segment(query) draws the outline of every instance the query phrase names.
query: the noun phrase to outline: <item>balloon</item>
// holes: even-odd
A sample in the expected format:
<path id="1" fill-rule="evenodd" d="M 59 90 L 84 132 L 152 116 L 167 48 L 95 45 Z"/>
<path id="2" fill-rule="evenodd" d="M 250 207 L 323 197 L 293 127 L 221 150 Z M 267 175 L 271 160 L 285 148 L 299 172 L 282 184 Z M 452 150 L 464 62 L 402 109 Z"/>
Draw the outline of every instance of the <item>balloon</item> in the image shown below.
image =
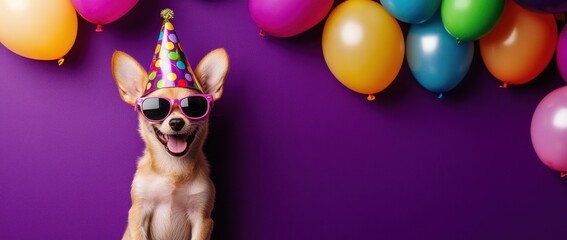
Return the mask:
<path id="1" fill-rule="evenodd" d="M 530 10 L 538 11 L 542 12 L 551 13 L 560 13 L 566 11 L 567 11 L 567 1 L 563 0 L 515 0 L 518 4 Z"/>
<path id="2" fill-rule="evenodd" d="M 456 38 L 462 40 L 476 40 L 490 32 L 498 21 L 504 8 L 505 0 L 443 0 L 441 6 L 441 13 L 444 25 L 447 31 Z"/>
<path id="3" fill-rule="evenodd" d="M 386 10 L 393 16 L 399 20 L 408 23 L 413 24 L 417 24 L 425 22 L 435 14 L 441 4 L 441 0 L 381 0 L 381 3 Z"/>
<path id="4" fill-rule="evenodd" d="M 398 22 L 377 2 L 366 0 L 348 0 L 337 6 L 330 14 L 323 29 L 322 44 L 323 53 L 326 63 L 333 74 L 340 82 L 350 89 L 356 92 L 369 95 L 369 100 L 373 99 L 373 94 L 381 91 L 391 84 L 397 75 L 402 65 L 405 49 L 403 35 Z"/>
<path id="5" fill-rule="evenodd" d="M 543 98 L 536 108 L 532 118 L 531 127 L 531 136 L 532 144 L 537 155 L 543 163 L 552 169 L 563 172 L 567 171 L 567 85 L 553 91 Z"/>
<path id="6" fill-rule="evenodd" d="M 301 33 L 311 28 L 321 21 L 329 12 L 333 4 L 333 0 L 253 0 L 249 0 L 249 10 L 252 18 L 261 30 L 261 37 L 266 32 L 276 37 L 290 37 Z"/>
<path id="7" fill-rule="evenodd" d="M 70 0 L 77 11 L 83 18 L 92 23 L 97 25 L 97 32 L 102 32 L 102 25 L 110 23 L 118 19 L 124 15 L 134 7 L 138 0 Z"/>
<path id="8" fill-rule="evenodd" d="M 553 14 L 544 14 L 532 12 L 524 9 L 512 1 L 508 1 L 501 19 L 492 32 L 480 40 L 480 47 L 482 59 L 492 75 L 504 83 L 504 88 L 509 84 L 522 84 L 531 81 L 544 70 L 552 58 L 556 46 L 557 38 L 557 28 Z"/>
<path id="9" fill-rule="evenodd" d="M 559 71 L 564 81 L 567 82 L 567 29 L 567 25 L 565 25 L 562 30 L 559 36 L 556 53 L 556 60 Z"/>
<path id="10" fill-rule="evenodd" d="M 426 22 L 421 24 L 411 25 L 407 37 L 406 48 L 406 54 L 409 67 L 413 75 L 420 84 L 428 90 L 439 94 L 440 99 L 443 93 L 451 90 L 460 83 L 467 73 L 471 65 L 474 53 L 474 43 L 471 41 L 463 41 L 459 43 L 445 30 L 439 14 L 436 14 Z"/>
<path id="11" fill-rule="evenodd" d="M 78 21 L 76 12 L 69 0 L 52 0 L 48 1 L 42 0 L 0 0 L 0 42 L 10 50 L 17 54 L 28 58 L 40 60 L 48 60 L 61 59 L 72 47 L 76 39 L 78 27 Z"/>

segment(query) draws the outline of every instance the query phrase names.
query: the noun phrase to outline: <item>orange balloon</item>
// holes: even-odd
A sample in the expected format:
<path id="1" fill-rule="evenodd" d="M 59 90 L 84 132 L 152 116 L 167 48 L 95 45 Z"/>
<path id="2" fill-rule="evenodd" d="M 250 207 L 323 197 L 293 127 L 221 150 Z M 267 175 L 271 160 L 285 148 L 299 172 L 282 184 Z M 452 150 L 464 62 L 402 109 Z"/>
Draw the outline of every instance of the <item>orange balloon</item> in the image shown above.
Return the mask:
<path id="1" fill-rule="evenodd" d="M 403 34 L 397 21 L 378 3 L 370 0 L 349 0 L 337 6 L 330 14 L 325 24 L 322 39 L 322 49 L 327 65 L 335 77 L 348 88 L 356 92 L 369 95 L 369 100 L 373 99 L 372 95 L 383 90 L 392 83 L 399 71 L 403 61 L 405 49 Z"/>
<path id="2" fill-rule="evenodd" d="M 480 49 L 482 58 L 490 73 L 495 77 L 506 84 L 523 84 L 532 80 L 540 74 L 549 63 L 553 56 L 556 47 L 558 31 L 553 14 L 547 14 L 532 12 L 521 7 L 513 1 L 509 0 L 506 4 L 503 14 L 496 26 L 489 34 L 480 39 Z"/>
<path id="3" fill-rule="evenodd" d="M 71 48 L 75 41 L 77 35 L 78 25 L 77 15 L 70 0 L 0 0 L 0 42 L 10 50 L 17 54 L 28 58 L 40 60 L 53 60 L 62 58 Z"/>

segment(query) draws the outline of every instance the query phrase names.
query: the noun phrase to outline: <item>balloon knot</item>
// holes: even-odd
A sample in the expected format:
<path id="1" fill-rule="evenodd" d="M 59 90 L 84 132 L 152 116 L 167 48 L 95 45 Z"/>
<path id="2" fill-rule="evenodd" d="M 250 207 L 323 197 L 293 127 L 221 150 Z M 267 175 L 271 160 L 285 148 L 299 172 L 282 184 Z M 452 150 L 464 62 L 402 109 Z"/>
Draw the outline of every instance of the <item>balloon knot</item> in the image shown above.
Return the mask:
<path id="1" fill-rule="evenodd" d="M 438 93 L 440 94 L 436 97 L 439 99 L 443 99 L 444 96 L 443 93 Z"/>
<path id="2" fill-rule="evenodd" d="M 263 38 L 267 37 L 266 36 L 266 34 L 264 30 L 262 29 L 261 29 L 258 35 Z"/>
<path id="3" fill-rule="evenodd" d="M 567 172 L 561 172 L 560 175 L 561 178 L 567 177 Z"/>
<path id="4" fill-rule="evenodd" d="M 457 44 L 460 45 L 462 44 L 462 40 L 458 39 L 457 40 Z"/>
<path id="5" fill-rule="evenodd" d="M 174 18 L 174 14 L 173 10 L 172 10 L 168 8 L 161 10 L 160 16 L 166 21 L 168 21 L 173 18 Z"/>
<path id="6" fill-rule="evenodd" d="M 99 32 L 103 32 L 102 25 L 98 24 L 96 27 L 96 30 L 94 31 Z"/>
<path id="7" fill-rule="evenodd" d="M 367 96 L 367 100 L 370 101 L 374 101 L 376 98 L 374 95 L 370 94 Z"/>
<path id="8" fill-rule="evenodd" d="M 58 58 L 57 64 L 58 62 L 58 66 L 62 66 L 62 65 L 64 62 L 64 58 L 60 58 L 59 60 Z"/>
<path id="9" fill-rule="evenodd" d="M 504 83 L 498 87 L 501 89 L 507 89 L 508 87 L 508 83 Z"/>

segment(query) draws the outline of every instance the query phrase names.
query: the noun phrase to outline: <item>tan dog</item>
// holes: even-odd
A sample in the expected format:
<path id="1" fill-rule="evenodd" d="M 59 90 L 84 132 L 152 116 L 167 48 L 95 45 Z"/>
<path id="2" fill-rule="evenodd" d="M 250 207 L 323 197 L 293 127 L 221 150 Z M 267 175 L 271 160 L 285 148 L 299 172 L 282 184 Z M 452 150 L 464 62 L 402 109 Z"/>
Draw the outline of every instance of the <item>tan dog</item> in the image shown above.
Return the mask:
<path id="1" fill-rule="evenodd" d="M 139 110 L 139 132 L 146 145 L 143 156 L 139 159 L 132 185 L 131 194 L 132 206 L 129 211 L 128 226 L 122 239 L 159 239 L 170 240 L 181 239 L 202 240 L 209 239 L 212 231 L 213 223 L 211 216 L 215 195 L 215 188 L 209 177 L 209 166 L 203 151 L 203 146 L 208 130 L 208 115 L 198 120 L 191 120 L 181 111 L 177 100 L 171 109 L 171 113 L 163 121 L 155 122 L 149 121 Z M 118 86 L 121 98 L 127 103 L 133 106 L 138 106 L 137 99 L 141 97 L 149 76 L 136 60 L 125 53 L 117 51 L 112 56 L 112 74 Z M 205 94 L 210 94 L 215 102 L 222 96 L 224 79 L 228 69 L 228 57 L 224 49 L 216 49 L 205 56 L 198 65 L 194 73 Z M 157 96 L 172 99 L 178 99 L 194 94 L 200 94 L 197 90 L 186 88 L 175 87 L 159 89 L 145 97 Z"/>

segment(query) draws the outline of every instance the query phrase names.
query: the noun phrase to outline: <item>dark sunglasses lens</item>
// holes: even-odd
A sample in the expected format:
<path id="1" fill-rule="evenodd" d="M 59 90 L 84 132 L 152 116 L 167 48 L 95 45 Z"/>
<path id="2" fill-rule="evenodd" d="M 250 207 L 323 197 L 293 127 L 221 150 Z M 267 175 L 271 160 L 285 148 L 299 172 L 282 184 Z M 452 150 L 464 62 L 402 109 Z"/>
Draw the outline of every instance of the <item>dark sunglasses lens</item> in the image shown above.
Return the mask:
<path id="1" fill-rule="evenodd" d="M 196 118 L 202 117 L 207 113 L 208 107 L 208 103 L 206 98 L 201 96 L 190 96 L 186 98 L 185 98 L 180 101 L 181 108 L 185 115 L 189 117 Z"/>
<path id="2" fill-rule="evenodd" d="M 148 98 L 143 101 L 141 106 L 142 112 L 148 119 L 157 121 L 166 118 L 170 110 L 170 102 L 165 99 L 159 98 Z"/>

